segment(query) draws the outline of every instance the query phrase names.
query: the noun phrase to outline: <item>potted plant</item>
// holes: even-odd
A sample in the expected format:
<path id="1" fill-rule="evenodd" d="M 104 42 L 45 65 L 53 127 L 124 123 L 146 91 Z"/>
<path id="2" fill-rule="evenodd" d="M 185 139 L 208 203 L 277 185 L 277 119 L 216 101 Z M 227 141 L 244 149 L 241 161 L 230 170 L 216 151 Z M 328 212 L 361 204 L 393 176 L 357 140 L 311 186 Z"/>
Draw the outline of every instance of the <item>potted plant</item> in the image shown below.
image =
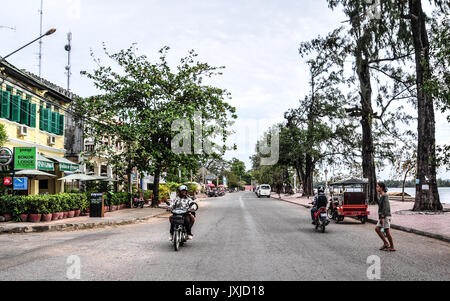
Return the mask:
<path id="1" fill-rule="evenodd" d="M 12 217 L 11 212 L 12 212 L 12 208 L 11 203 L 12 205 L 12 200 L 10 196 L 2 196 L 0 199 L 0 216 L 1 214 L 4 218 L 6 223 L 7 222 L 10 221 Z"/>
<path id="2" fill-rule="evenodd" d="M 61 199 L 61 210 L 63 214 L 63 216 L 62 218 L 64 219 L 68 217 L 70 209 L 69 199 L 64 195 L 59 195 L 59 196 Z"/>
<path id="3" fill-rule="evenodd" d="M 46 206 L 44 205 L 43 204 L 43 198 L 45 197 L 37 196 L 27 196 L 29 197 L 24 197 L 25 202 L 28 204 L 28 221 L 31 222 L 35 223 L 40 222 L 42 215 L 42 209 Z"/>
<path id="4" fill-rule="evenodd" d="M 28 208 L 27 203 L 24 198 L 25 197 L 17 196 L 12 198 L 12 215 L 15 220 L 18 221 L 26 222 L 28 218 Z"/>
<path id="5" fill-rule="evenodd" d="M 43 196 L 41 201 L 40 208 L 40 210 L 39 210 L 42 215 L 42 221 L 47 222 L 51 221 L 53 217 L 51 209 L 52 208 L 48 205 L 50 204 L 50 200 L 47 196 Z"/>

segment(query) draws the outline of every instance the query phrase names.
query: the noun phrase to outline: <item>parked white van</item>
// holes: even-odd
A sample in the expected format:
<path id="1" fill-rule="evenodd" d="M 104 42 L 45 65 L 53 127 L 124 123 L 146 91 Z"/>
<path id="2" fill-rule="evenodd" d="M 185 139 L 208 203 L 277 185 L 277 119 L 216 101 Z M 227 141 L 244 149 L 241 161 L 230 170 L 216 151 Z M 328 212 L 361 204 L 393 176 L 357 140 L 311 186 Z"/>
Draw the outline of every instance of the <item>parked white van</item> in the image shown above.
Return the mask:
<path id="1" fill-rule="evenodd" d="M 262 184 L 264 185 L 260 185 L 257 194 L 259 199 L 261 196 L 265 196 L 269 198 L 270 198 L 271 186 L 267 184 Z"/>

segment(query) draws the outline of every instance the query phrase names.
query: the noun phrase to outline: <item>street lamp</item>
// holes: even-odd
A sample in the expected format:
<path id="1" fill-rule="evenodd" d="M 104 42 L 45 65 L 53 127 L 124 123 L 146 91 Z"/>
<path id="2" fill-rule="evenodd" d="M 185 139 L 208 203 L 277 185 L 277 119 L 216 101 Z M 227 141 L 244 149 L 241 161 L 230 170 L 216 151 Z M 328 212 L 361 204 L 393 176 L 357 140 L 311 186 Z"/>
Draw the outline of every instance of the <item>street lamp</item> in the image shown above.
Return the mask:
<path id="1" fill-rule="evenodd" d="M 27 44 L 18 49 L 2 58 L 1 60 L 5 60 L 5 59 L 19 51 L 33 43 L 41 39 L 46 36 L 52 35 L 56 30 L 57 29 L 53 28 L 49 30 L 44 34 Z"/>

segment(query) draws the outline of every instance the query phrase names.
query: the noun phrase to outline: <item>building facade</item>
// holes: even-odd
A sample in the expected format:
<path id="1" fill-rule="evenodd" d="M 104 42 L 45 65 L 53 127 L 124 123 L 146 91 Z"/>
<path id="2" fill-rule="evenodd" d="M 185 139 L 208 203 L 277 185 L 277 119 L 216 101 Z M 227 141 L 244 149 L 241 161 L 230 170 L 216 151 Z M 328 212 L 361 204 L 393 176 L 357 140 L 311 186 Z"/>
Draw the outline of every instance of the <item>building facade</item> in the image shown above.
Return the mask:
<path id="1" fill-rule="evenodd" d="M 7 142 L 2 146 L 13 150 L 20 147 L 29 148 L 36 148 L 37 152 L 36 159 L 36 169 L 54 176 L 46 178 L 29 175 L 28 180 L 28 190 L 25 194 L 53 194 L 64 192 L 64 182 L 57 180 L 65 175 L 79 169 L 78 162 L 68 160 L 65 156 L 67 151 L 65 147 L 66 114 L 68 106 L 75 95 L 51 83 L 28 72 L 19 69 L 0 58 L 0 123 L 4 125 L 8 137 Z M 3 175 L 9 171 L 17 171 L 14 167 L 3 168 Z"/>

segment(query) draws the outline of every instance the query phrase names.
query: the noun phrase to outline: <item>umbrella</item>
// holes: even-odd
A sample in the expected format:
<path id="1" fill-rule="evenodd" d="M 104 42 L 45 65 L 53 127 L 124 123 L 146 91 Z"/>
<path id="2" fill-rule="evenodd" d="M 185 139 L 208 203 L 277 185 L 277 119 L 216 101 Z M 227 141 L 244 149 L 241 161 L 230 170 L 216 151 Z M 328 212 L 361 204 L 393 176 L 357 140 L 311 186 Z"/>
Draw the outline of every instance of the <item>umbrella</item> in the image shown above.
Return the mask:
<path id="1" fill-rule="evenodd" d="M 208 184 L 207 187 L 215 187 L 215 185 L 213 184 Z"/>
<path id="2" fill-rule="evenodd" d="M 37 170 L 22 170 L 15 173 L 15 176 L 26 176 L 31 178 L 42 179 L 48 179 L 53 177 L 57 177 L 55 175 L 47 173 Z"/>
<path id="3" fill-rule="evenodd" d="M 115 180 L 115 179 L 103 176 L 91 176 L 97 179 L 95 180 L 97 180 L 105 182 L 117 182 L 117 180 Z"/>
<path id="4" fill-rule="evenodd" d="M 86 181 L 92 181 L 99 180 L 95 177 L 79 173 L 75 174 L 72 174 L 59 179 L 57 180 L 71 181 L 75 180 Z"/>

